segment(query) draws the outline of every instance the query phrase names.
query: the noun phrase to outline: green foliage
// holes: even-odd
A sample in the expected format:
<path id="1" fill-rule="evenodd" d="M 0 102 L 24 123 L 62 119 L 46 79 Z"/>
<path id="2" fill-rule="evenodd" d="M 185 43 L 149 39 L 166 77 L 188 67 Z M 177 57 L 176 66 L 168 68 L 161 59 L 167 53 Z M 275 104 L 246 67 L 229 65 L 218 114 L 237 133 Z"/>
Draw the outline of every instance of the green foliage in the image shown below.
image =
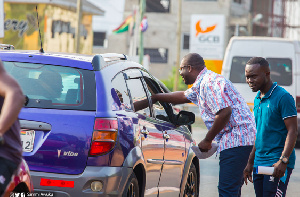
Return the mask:
<path id="1" fill-rule="evenodd" d="M 178 71 L 176 67 L 173 67 L 172 69 L 172 73 L 169 77 L 168 79 L 162 80 L 161 80 L 166 86 L 170 91 L 174 91 L 173 88 L 174 88 L 174 84 L 175 74 L 178 75 L 178 82 L 177 91 L 183 91 L 187 89 L 188 87 L 184 82 L 181 76 L 180 76 Z"/>

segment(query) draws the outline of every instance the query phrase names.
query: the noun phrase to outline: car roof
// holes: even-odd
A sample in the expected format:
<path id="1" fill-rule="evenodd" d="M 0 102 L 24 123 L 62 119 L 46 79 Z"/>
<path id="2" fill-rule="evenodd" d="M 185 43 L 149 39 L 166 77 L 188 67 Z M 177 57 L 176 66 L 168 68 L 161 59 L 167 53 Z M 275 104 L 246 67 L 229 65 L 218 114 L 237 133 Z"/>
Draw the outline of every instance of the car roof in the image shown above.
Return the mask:
<path id="1" fill-rule="evenodd" d="M 100 54 L 92 55 L 85 55 L 73 53 L 42 53 L 38 51 L 14 50 L 0 50 L 0 58 L 4 61 L 14 62 L 31 63 L 51 65 L 64 66 L 84 69 L 89 70 L 99 71 L 103 69 L 108 67 L 112 67 L 117 63 L 126 62 L 131 65 L 121 63 L 121 69 L 132 67 L 141 68 L 143 67 L 140 64 L 130 61 L 127 56 L 123 54 L 111 53 Z"/>
<path id="2" fill-rule="evenodd" d="M 2 61 L 9 61 L 20 62 L 33 63 L 48 64 L 53 65 L 66 66 L 80 68 L 89 70 L 93 70 L 92 61 L 94 56 L 90 55 L 73 54 L 69 53 L 42 53 L 38 51 L 27 51 L 21 50 L 23 51 L 15 50 L 0 50 L 0 57 Z"/>

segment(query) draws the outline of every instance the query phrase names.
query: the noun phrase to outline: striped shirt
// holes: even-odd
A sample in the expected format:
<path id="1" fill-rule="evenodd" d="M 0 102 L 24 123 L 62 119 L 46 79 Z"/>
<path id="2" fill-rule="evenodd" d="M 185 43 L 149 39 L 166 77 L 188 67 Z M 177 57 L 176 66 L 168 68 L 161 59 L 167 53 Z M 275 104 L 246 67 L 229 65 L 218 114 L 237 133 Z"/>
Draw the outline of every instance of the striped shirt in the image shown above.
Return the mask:
<path id="1" fill-rule="evenodd" d="M 220 110 L 230 106 L 232 110 L 232 113 L 229 121 L 221 131 L 216 135 L 214 140 L 219 143 L 219 147 L 217 153 L 227 149 L 242 146 L 254 145 L 256 131 L 255 120 L 253 114 L 240 94 L 229 80 L 225 79 L 222 75 L 217 74 L 204 68 L 199 74 L 195 82 L 191 88 L 185 91 L 185 97 L 199 107 L 201 117 L 205 124 L 208 130 L 212 127 L 217 113 Z"/>

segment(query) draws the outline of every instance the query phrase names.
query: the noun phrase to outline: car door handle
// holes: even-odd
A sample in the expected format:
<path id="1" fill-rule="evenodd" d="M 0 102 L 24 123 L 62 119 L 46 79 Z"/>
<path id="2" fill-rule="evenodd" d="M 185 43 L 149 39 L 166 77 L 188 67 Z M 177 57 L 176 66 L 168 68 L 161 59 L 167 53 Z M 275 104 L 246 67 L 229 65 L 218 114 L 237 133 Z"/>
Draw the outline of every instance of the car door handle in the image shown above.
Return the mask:
<path id="1" fill-rule="evenodd" d="M 149 131 L 146 129 L 142 129 L 141 132 L 142 134 L 147 135 L 149 134 Z"/>
<path id="2" fill-rule="evenodd" d="M 49 131 L 53 128 L 52 127 L 50 124 L 42 122 L 35 121 L 25 120 L 19 120 L 20 124 L 20 127 L 23 129 L 40 130 Z"/>
<path id="3" fill-rule="evenodd" d="M 170 135 L 168 134 L 163 134 L 163 138 L 167 140 L 170 139 Z"/>

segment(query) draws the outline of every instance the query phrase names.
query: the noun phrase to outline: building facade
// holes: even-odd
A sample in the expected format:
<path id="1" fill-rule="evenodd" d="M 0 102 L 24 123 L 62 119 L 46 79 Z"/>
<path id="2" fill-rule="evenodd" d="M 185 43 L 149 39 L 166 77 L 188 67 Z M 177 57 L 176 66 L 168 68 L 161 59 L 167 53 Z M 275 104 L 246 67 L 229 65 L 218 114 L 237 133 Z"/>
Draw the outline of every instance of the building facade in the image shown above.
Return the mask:
<path id="1" fill-rule="evenodd" d="M 75 52 L 75 29 L 77 25 L 76 4 L 77 0 L 42 0 L 34 2 L 35 1 L 17 0 L 4 0 L 4 35 L 2 42 L 6 44 L 12 44 L 16 49 L 35 50 L 41 49 L 39 31 L 40 28 L 43 45 L 43 50 L 51 52 L 68 52 L 72 53 Z M 92 54 L 93 42 L 92 19 L 92 15 L 103 15 L 104 11 L 92 4 L 84 0 L 82 3 L 82 11 L 80 39 L 80 53 L 87 54 Z M 39 26 L 38 28 L 37 13 L 39 20 Z M 36 11 L 36 5 L 38 9 Z"/>
<path id="2" fill-rule="evenodd" d="M 145 16 L 147 16 L 148 24 L 148 28 L 144 33 L 144 54 L 150 56 L 150 64 L 149 69 L 154 75 L 160 79 L 165 79 L 169 77 L 172 72 L 173 67 L 176 66 L 177 52 L 177 37 L 176 37 L 178 17 L 177 16 L 179 6 L 178 1 L 172 0 L 146 0 L 146 9 Z M 243 28 L 247 28 L 250 9 L 250 0 L 182 0 L 181 10 L 182 8 L 181 39 L 181 46 L 180 59 L 190 51 L 189 47 L 191 24 L 191 16 L 197 14 L 211 15 L 216 14 L 225 16 L 224 43 L 224 50 L 230 38 L 230 37 L 234 35 L 237 27 L 240 28 L 239 35 L 246 35 L 246 32 L 242 32 Z M 108 36 L 108 47 L 92 51 L 95 53 L 114 52 L 129 54 L 131 36 L 129 32 L 125 32 L 125 33 Z M 134 7 L 139 5 L 140 0 L 126 0 L 125 5 L 124 18 L 133 13 Z M 221 73 L 222 60 L 206 59 L 207 67 L 217 72 Z M 137 35 L 137 40 L 139 40 Z"/>

